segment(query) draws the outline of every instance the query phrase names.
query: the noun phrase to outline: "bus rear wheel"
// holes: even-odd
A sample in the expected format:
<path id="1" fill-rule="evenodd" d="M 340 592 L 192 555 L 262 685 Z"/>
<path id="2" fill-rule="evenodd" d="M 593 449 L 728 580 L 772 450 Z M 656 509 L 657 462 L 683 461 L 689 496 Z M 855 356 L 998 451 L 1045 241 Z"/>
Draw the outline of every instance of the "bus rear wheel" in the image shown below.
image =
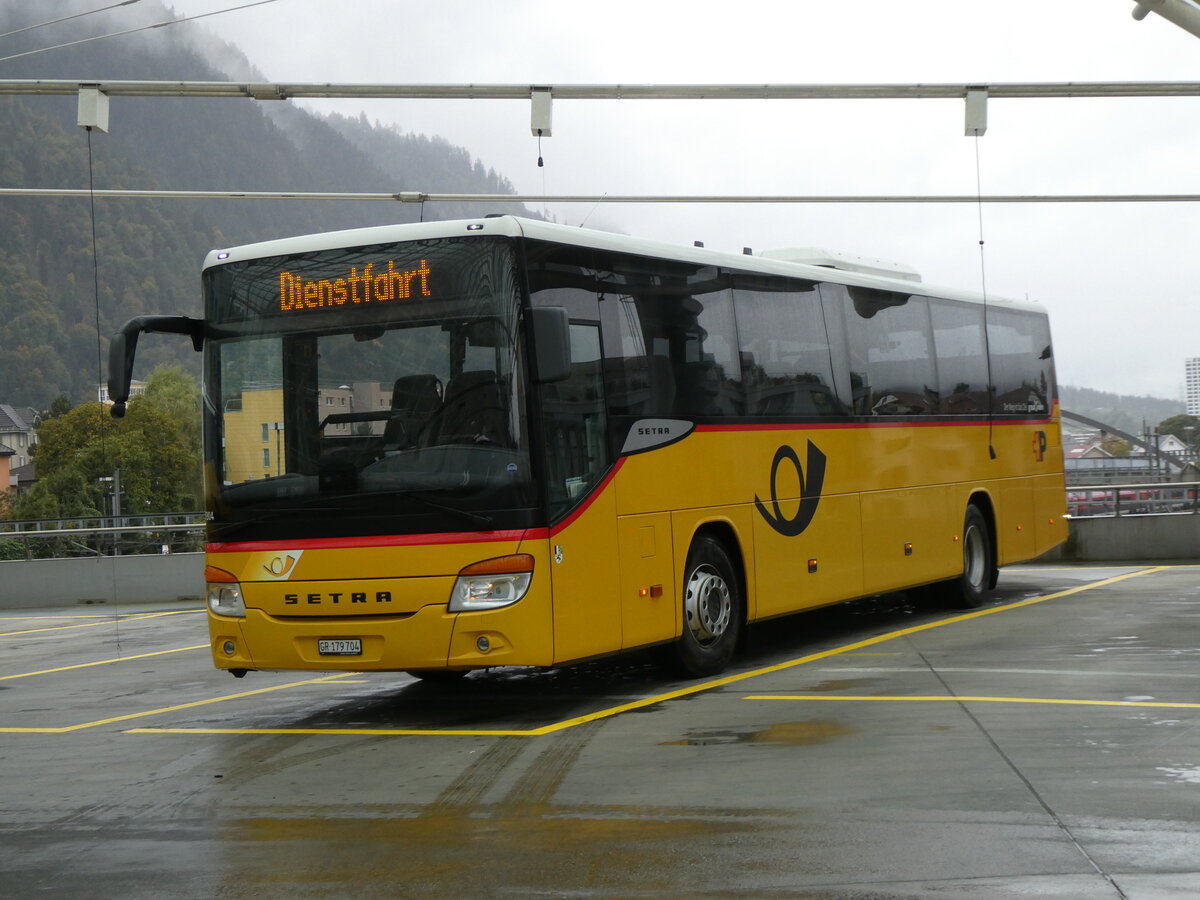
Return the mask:
<path id="1" fill-rule="evenodd" d="M 674 668 L 691 677 L 711 676 L 724 670 L 731 660 L 740 636 L 744 615 L 744 605 L 737 571 L 721 541 L 711 535 L 701 534 L 694 539 L 687 558 L 682 591 L 683 617 L 682 634 L 670 648 L 668 660 Z"/>
<path id="2" fill-rule="evenodd" d="M 996 570 L 992 532 L 985 517 L 976 504 L 967 506 L 962 535 L 963 567 L 962 574 L 953 579 L 931 586 L 940 605 L 952 608 L 964 609 L 975 608 L 982 604 L 988 592 L 995 583 Z"/>

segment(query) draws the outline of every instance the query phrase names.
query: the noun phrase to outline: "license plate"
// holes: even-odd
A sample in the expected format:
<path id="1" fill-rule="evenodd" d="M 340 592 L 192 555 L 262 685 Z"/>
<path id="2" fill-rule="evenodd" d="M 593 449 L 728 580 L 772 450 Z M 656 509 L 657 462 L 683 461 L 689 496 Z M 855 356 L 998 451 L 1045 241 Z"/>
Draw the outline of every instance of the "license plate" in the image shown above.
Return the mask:
<path id="1" fill-rule="evenodd" d="M 318 651 L 320 655 L 335 656 L 354 656 L 361 655 L 362 651 L 361 639 L 318 639 Z"/>

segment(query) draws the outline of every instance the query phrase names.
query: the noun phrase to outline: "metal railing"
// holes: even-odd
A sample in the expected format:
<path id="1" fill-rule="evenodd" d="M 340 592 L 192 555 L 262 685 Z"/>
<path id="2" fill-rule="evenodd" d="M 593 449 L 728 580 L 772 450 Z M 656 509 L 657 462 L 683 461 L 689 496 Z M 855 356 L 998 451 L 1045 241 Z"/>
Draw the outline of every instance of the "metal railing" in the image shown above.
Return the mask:
<path id="1" fill-rule="evenodd" d="M 1069 487 L 1067 491 L 1067 513 L 1073 518 L 1098 517 L 1115 517 L 1131 515 L 1196 514 L 1200 511 L 1200 482 L 1170 482 L 1166 483 L 1111 484 Z"/>
<path id="2" fill-rule="evenodd" d="M 205 518 L 203 513 L 174 513 L 156 515 L 0 521 L 0 560 L 41 559 L 133 555 L 159 555 L 203 550 L 205 539 Z"/>

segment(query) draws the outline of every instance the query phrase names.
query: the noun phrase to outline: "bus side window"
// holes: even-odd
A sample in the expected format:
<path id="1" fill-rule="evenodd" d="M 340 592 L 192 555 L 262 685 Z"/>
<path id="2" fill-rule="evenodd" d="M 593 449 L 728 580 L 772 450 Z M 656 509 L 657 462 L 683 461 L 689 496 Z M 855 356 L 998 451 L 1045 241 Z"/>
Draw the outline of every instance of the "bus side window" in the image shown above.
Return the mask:
<path id="1" fill-rule="evenodd" d="M 678 361 L 675 371 L 678 395 L 677 404 L 679 414 L 689 417 L 717 417 L 742 415 L 744 408 L 744 394 L 739 354 L 734 344 L 736 334 L 732 306 L 732 292 L 718 283 L 715 290 L 681 293 L 678 299 L 680 314 L 673 323 L 672 354 Z"/>
<path id="2" fill-rule="evenodd" d="M 828 337 L 816 285 L 808 282 L 758 279 L 742 275 L 735 284 L 736 313 L 741 365 L 746 395 L 746 415 L 761 417 L 826 417 L 840 415 L 841 409 L 835 390 Z"/>
<path id="3" fill-rule="evenodd" d="M 1052 409 L 1054 377 L 1048 322 L 1045 318 L 992 307 L 988 312 L 987 334 L 995 399 L 993 413 L 1004 415 L 1048 415 Z"/>
<path id="4" fill-rule="evenodd" d="M 540 386 L 548 474 L 547 481 L 548 499 L 552 514 L 559 514 L 584 497 L 602 477 L 608 465 L 608 454 L 601 361 L 599 327 L 592 323 L 570 323 L 571 375 L 565 380 Z"/>
<path id="5" fill-rule="evenodd" d="M 941 398 L 941 413 L 947 415 L 979 415 L 988 413 L 987 364 L 983 329 L 984 319 L 982 306 L 939 299 L 930 299 L 930 310 L 938 364 L 939 386 Z"/>
<path id="6" fill-rule="evenodd" d="M 849 340 L 852 382 L 857 375 L 858 383 L 851 386 L 855 394 L 855 412 L 860 415 L 909 417 L 937 414 L 941 406 L 932 347 L 931 326 L 926 298 L 855 287 L 848 290 L 854 305 L 846 313 Z"/>
<path id="7" fill-rule="evenodd" d="M 565 380 L 539 385 L 546 467 L 547 499 L 551 517 L 557 517 L 583 499 L 600 482 L 610 463 L 610 447 L 605 405 L 605 386 L 599 320 L 605 297 L 612 298 L 612 274 L 598 269 L 592 249 L 530 242 L 527 252 L 531 302 L 536 306 L 557 306 L 566 308 L 570 321 L 571 374 Z"/>

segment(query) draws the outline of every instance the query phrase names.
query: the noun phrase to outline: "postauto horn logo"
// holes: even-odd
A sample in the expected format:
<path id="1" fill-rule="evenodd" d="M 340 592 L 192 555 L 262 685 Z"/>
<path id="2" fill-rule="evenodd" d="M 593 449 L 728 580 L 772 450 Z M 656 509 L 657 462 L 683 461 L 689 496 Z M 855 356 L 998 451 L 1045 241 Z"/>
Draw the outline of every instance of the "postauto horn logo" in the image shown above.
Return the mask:
<path id="1" fill-rule="evenodd" d="M 775 454 L 771 468 L 770 485 L 771 512 L 756 494 L 754 504 L 767 523 L 777 532 L 790 538 L 799 535 L 808 527 L 816 513 L 821 496 L 826 465 L 826 455 L 809 440 L 807 447 L 807 476 L 795 450 L 786 444 L 779 447 Z M 794 516 L 787 518 L 782 512 L 777 492 L 777 479 L 780 466 L 785 460 L 792 464 L 799 479 L 801 500 Z"/>

